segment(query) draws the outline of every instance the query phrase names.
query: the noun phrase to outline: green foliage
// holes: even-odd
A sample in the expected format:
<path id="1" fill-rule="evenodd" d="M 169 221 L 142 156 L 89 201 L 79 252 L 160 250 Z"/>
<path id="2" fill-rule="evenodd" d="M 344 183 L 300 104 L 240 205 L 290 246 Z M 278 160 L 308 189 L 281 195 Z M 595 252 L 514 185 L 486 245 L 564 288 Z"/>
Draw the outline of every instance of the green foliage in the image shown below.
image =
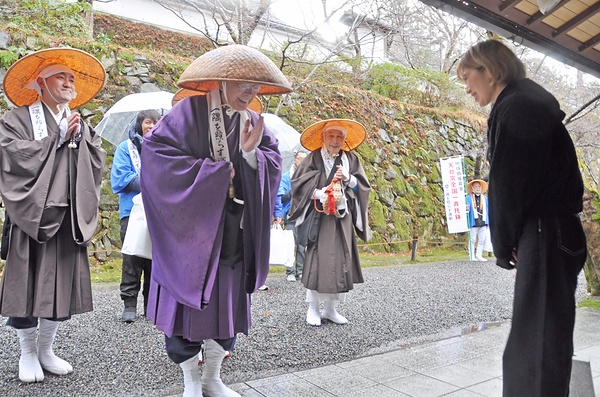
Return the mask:
<path id="1" fill-rule="evenodd" d="M 134 61 L 135 58 L 133 54 L 128 51 L 122 51 L 118 54 L 121 59 L 126 61 L 130 63 Z"/>
<path id="2" fill-rule="evenodd" d="M 92 282 L 120 282 L 122 274 L 122 261 L 121 259 L 115 260 L 104 262 L 103 263 L 99 262 L 92 261 L 90 269 L 90 276 Z"/>
<path id="3" fill-rule="evenodd" d="M 370 90 L 393 100 L 433 107 L 458 107 L 462 104 L 461 100 L 455 101 L 454 97 L 461 98 L 457 93 L 462 89 L 453 82 L 446 73 L 427 69 L 412 69 L 390 63 L 383 63 L 373 66 L 370 73 L 365 82 L 365 89 Z"/>
<path id="4" fill-rule="evenodd" d="M 600 221 L 600 196 L 598 192 L 598 191 L 591 190 L 592 198 L 590 204 L 595 208 L 595 212 L 592 216 L 592 220 L 595 221 Z"/>
<path id="5" fill-rule="evenodd" d="M 18 55 L 13 52 L 4 50 L 0 51 L 0 67 L 4 67 L 2 68 L 8 69 L 12 63 L 13 63 L 18 59 Z"/>
<path id="6" fill-rule="evenodd" d="M 96 35 L 96 39 L 99 43 L 104 44 L 108 44 L 112 43 L 112 42 L 111 38 L 107 35 L 103 33 L 99 33 L 101 34 Z"/>
<path id="7" fill-rule="evenodd" d="M 9 2 L 7 6 L 11 11 L 11 24 L 25 30 L 51 35 L 77 37 L 87 37 L 88 33 L 85 23 L 85 13 L 90 10 L 91 5 L 85 2 L 67 2 L 63 0 L 22 0 Z M 0 23 L 5 22 L 0 19 Z"/>
<path id="8" fill-rule="evenodd" d="M 370 226 L 373 230 L 377 230 L 382 231 L 385 229 L 386 225 L 385 218 L 383 210 L 383 206 L 381 202 L 375 201 L 370 207 Z"/>
<path id="9" fill-rule="evenodd" d="M 597 299 L 587 298 L 585 299 L 579 303 L 578 307 L 586 307 L 598 310 L 599 308 L 600 310 L 600 300 Z"/>

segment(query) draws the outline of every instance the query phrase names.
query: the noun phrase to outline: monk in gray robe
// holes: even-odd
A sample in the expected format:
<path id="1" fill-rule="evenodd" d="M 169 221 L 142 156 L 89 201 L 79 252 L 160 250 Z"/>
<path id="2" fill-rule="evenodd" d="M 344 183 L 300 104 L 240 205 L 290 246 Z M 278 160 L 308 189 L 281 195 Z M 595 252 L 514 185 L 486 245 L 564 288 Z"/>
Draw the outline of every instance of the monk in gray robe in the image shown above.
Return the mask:
<path id="1" fill-rule="evenodd" d="M 165 334 L 166 350 L 172 361 L 181 366 L 184 379 L 184 396 L 240 396 L 223 384 L 220 377 L 220 369 L 225 352 L 233 349 L 237 332 L 247 333 L 251 325 L 250 294 L 264 284 L 269 270 L 270 231 L 272 214 L 281 176 L 281 158 L 276 137 L 265 125 L 262 117 L 247 108 L 256 95 L 285 93 L 291 90 L 288 80 L 265 55 L 247 46 L 233 45 L 209 51 L 194 61 L 182 75 L 178 83 L 181 88 L 195 89 L 206 93 L 181 99 L 143 139 L 141 182 L 142 194 L 152 245 L 153 268 L 147 312 L 148 318 Z M 198 362 L 204 342 L 204 367 L 200 376 Z"/>
<path id="2" fill-rule="evenodd" d="M 101 180 L 106 153 L 101 147 L 101 138 L 69 108 L 81 105 L 92 99 L 104 84 L 104 68 L 94 57 L 82 51 L 64 48 L 57 48 L 37 52 L 21 59 L 7 73 L 4 80 L 4 92 L 19 107 L 6 113 L 0 120 L 0 189 L 10 224 L 6 263 L 0 289 L 0 315 L 9 317 L 8 324 L 16 329 L 20 344 L 19 379 L 24 382 L 38 382 L 44 379 L 44 370 L 59 375 L 69 374 L 73 369 L 70 364 L 53 353 L 52 346 L 60 322 L 69 319 L 72 315 L 92 311 L 91 283 L 87 247 L 96 230 Z M 86 84 L 75 101 L 77 84 Z M 34 75 L 32 80 L 23 79 Z"/>
<path id="3" fill-rule="evenodd" d="M 353 289 L 354 283 L 362 283 L 363 279 L 355 233 L 366 242 L 370 237 L 370 230 L 368 224 L 368 208 L 370 185 L 358 157 L 351 151 L 362 143 L 366 136 L 366 130 L 361 124 L 353 120 L 341 119 L 332 119 L 315 123 L 303 131 L 301 138 L 302 145 L 311 152 L 297 169 L 292 180 L 292 202 L 289 213 L 289 219 L 296 222 L 300 243 L 306 246 L 304 269 L 301 281 L 306 289 L 306 300 L 309 304 L 306 320 L 309 325 L 320 326 L 322 318 L 342 325 L 348 323 L 347 319 L 336 310 L 337 303 L 345 299 L 345 294 Z M 321 314 L 319 307 L 322 301 L 324 307 Z"/>

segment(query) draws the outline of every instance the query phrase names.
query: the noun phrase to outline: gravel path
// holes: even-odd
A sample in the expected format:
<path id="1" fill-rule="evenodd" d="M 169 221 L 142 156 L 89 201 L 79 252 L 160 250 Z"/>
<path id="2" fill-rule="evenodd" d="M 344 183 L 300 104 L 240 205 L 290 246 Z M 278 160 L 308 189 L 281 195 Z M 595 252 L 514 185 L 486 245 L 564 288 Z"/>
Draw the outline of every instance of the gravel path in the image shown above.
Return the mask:
<path id="1" fill-rule="evenodd" d="M 363 269 L 365 281 L 348 294 L 346 302 L 339 305 L 339 311 L 349 319 L 349 325 L 340 326 L 324 320 L 322 327 L 310 327 L 304 322 L 307 306 L 304 301 L 305 291 L 301 284 L 288 282 L 282 273 L 271 274 L 268 281 L 269 290 L 255 293 L 253 297 L 253 325 L 248 336 L 240 335 L 233 356 L 224 362 L 222 373 L 225 383 L 234 383 L 321 366 L 393 349 L 405 345 L 438 339 L 476 328 L 483 323 L 504 321 L 510 318 L 515 273 L 498 268 L 492 263 L 451 262 L 447 263 L 378 267 Z M 54 352 L 71 362 L 75 370 L 71 375 L 61 377 L 48 374 L 42 383 L 22 384 L 18 379 L 19 347 L 14 329 L 0 325 L 0 396 L 166 396 L 181 393 L 183 388 L 181 370 L 165 356 L 163 335 L 142 317 L 130 325 L 119 321 L 122 309 L 117 284 L 94 284 L 94 312 L 76 316 L 60 326 Z M 578 301 L 585 296 L 585 280 L 581 273 Z"/>

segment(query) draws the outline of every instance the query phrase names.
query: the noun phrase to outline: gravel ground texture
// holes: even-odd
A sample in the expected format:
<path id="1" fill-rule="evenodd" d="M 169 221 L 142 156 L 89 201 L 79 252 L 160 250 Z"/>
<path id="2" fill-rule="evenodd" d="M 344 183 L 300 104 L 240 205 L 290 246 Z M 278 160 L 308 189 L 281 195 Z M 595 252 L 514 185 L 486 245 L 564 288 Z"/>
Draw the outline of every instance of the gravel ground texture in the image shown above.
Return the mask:
<path id="1" fill-rule="evenodd" d="M 324 319 L 322 327 L 311 327 L 305 321 L 306 312 L 305 291 L 300 282 L 287 282 L 283 273 L 272 273 L 267 282 L 269 290 L 256 292 L 252 297 L 253 326 L 248 336 L 239 335 L 234 353 L 223 362 L 222 375 L 224 382 L 230 384 L 327 365 L 411 345 L 476 331 L 488 325 L 509 320 L 511 315 L 515 272 L 501 269 L 490 262 L 460 262 L 374 267 L 363 269 L 365 284 L 357 284 L 337 310 L 349 319 L 348 325 L 336 325 Z M 5 325 L 0 326 L 0 396 L 169 396 L 183 393 L 183 382 L 180 368 L 169 360 L 165 352 L 163 335 L 141 316 L 132 324 L 121 323 L 122 304 L 117 283 L 111 284 L 93 284 L 95 311 L 74 317 L 60 326 L 54 346 L 55 353 L 73 364 L 74 372 L 66 376 L 57 376 L 47 373 L 42 383 L 22 384 L 18 378 L 19 345 L 14 329 Z M 581 272 L 577 300 L 585 298 L 585 280 Z M 141 295 L 137 313 L 142 311 Z"/>

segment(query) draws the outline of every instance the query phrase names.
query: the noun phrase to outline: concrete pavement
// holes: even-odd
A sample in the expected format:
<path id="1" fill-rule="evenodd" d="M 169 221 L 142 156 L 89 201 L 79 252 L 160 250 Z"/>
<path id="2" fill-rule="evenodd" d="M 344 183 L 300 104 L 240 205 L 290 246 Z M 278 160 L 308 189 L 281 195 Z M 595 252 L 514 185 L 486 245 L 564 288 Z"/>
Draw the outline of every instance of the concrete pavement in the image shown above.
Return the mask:
<path id="1" fill-rule="evenodd" d="M 234 384 L 230 386 L 244 397 L 284 397 L 375 396 L 379 397 L 406 396 L 418 397 L 451 396 L 485 396 L 489 397 L 502 396 L 502 354 L 510 328 L 510 321 L 497 324 L 483 324 L 476 328 L 449 331 L 445 339 L 406 347 L 383 353 L 359 357 L 353 360 L 317 368 Z M 574 340 L 575 347 L 574 368 L 571 383 L 571 397 L 600 397 L 600 311 L 580 307 L 577 312 Z"/>

